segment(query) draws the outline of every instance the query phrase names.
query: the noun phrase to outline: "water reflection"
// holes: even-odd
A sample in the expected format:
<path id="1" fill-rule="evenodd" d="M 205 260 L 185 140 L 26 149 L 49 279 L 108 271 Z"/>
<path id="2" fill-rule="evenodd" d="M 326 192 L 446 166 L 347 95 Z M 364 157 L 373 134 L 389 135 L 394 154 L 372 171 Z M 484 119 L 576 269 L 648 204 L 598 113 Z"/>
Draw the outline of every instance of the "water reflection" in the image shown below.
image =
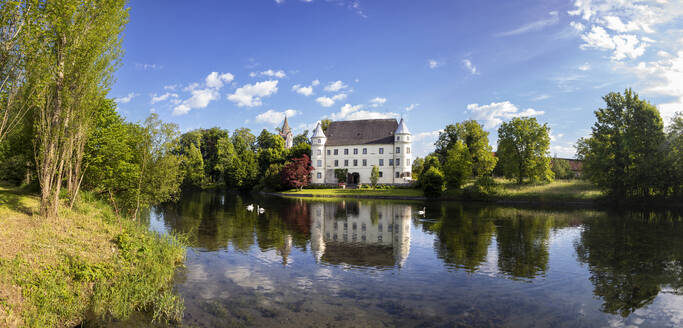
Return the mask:
<path id="1" fill-rule="evenodd" d="M 188 325 L 204 326 L 229 325 L 260 326 L 278 323 L 287 326 L 313 325 L 348 326 L 598 326 L 615 325 L 677 326 L 683 324 L 683 218 L 676 212 L 634 212 L 620 213 L 581 209 L 547 210 L 451 203 L 423 203 L 362 200 L 318 201 L 271 198 L 246 198 L 220 193 L 194 193 L 184 195 L 181 202 L 154 210 L 151 226 L 163 225 L 167 231 L 183 232 L 189 236 L 192 244 L 186 270 L 179 275 L 176 287 L 186 300 Z M 245 210 L 250 202 L 268 209 L 262 216 Z M 426 217 L 419 216 L 414 212 L 427 205 Z"/>
<path id="2" fill-rule="evenodd" d="M 390 267 L 403 264 L 408 256 L 410 248 L 410 221 L 412 213 L 412 207 L 408 205 L 369 204 L 356 201 L 342 201 L 338 203 L 317 203 L 311 204 L 311 210 L 313 214 L 311 237 L 311 246 L 316 259 L 333 264 L 345 264 L 361 266 Z"/>

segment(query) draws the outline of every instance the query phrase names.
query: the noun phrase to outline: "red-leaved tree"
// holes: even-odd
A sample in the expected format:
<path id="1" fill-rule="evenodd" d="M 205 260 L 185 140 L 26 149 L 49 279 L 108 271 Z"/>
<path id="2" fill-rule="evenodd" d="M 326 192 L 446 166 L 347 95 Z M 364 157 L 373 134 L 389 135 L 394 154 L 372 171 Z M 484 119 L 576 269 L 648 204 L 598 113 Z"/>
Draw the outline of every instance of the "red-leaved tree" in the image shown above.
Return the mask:
<path id="1" fill-rule="evenodd" d="M 311 165 L 310 157 L 305 154 L 302 157 L 294 158 L 290 162 L 285 165 L 281 172 L 281 176 L 282 184 L 286 186 L 293 187 L 299 190 L 308 185 L 310 181 L 310 175 L 314 168 Z"/>

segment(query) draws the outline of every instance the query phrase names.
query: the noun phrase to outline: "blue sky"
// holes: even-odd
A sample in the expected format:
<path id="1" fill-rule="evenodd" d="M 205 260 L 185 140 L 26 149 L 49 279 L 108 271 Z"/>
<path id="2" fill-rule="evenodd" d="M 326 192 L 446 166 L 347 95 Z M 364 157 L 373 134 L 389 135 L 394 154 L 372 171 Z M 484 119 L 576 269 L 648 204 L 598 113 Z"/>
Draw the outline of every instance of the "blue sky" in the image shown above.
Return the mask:
<path id="1" fill-rule="evenodd" d="M 672 0 L 633 1 L 615 0 L 479 1 L 285 0 L 173 1 L 130 1 L 130 21 L 125 31 L 123 45 L 125 53 L 110 94 L 119 103 L 119 112 L 131 121 L 140 121 L 155 111 L 163 120 L 177 123 L 182 131 L 216 126 L 227 129 L 250 127 L 255 133 L 280 125 L 286 113 L 295 132 L 312 129 L 317 121 L 326 117 L 336 120 L 403 116 L 416 139 L 414 147 L 420 157 L 431 151 L 438 132 L 447 124 L 475 118 L 490 131 L 490 144 L 495 145 L 499 123 L 519 115 L 533 116 L 551 126 L 551 153 L 573 158 L 575 140 L 588 134 L 594 121 L 593 111 L 603 105 L 602 95 L 630 87 L 659 108 L 665 118 L 683 109 L 683 2 Z"/>

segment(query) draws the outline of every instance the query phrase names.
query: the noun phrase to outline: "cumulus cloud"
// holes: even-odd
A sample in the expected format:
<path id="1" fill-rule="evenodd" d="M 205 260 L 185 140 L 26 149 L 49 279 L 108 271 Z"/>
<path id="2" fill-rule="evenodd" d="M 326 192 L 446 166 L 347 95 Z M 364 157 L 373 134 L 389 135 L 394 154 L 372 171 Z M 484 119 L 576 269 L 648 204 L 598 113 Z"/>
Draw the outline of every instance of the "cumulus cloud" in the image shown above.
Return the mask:
<path id="1" fill-rule="evenodd" d="M 559 16 L 557 10 L 549 12 L 550 17 L 534 21 L 523 25 L 517 28 L 504 32 L 496 34 L 496 36 L 510 36 L 523 34 L 528 32 L 540 30 L 544 28 L 558 23 L 559 21 Z"/>
<path id="2" fill-rule="evenodd" d="M 462 59 L 463 66 L 473 75 L 478 75 L 479 73 L 477 69 L 469 59 L 464 59 L 463 61 Z"/>
<path id="3" fill-rule="evenodd" d="M 324 96 L 316 98 L 316 102 L 318 102 L 321 106 L 325 107 L 329 107 L 333 106 L 336 101 L 340 101 L 345 99 L 347 98 L 347 94 L 341 93 L 330 97 L 328 97 Z"/>
<path id="4" fill-rule="evenodd" d="M 205 79 L 205 83 L 207 87 L 219 89 L 223 87 L 223 83 L 230 83 L 234 78 L 234 76 L 230 73 L 226 73 L 220 74 L 217 72 L 211 72 Z"/>
<path id="5" fill-rule="evenodd" d="M 151 97 L 151 104 L 153 104 L 170 99 L 171 98 L 177 98 L 180 96 L 179 95 L 175 93 L 170 93 L 168 92 L 161 95 L 159 95 L 153 94 Z"/>
<path id="6" fill-rule="evenodd" d="M 224 83 L 230 83 L 235 77 L 230 73 L 225 73 L 211 72 L 205 77 L 203 88 L 199 83 L 195 82 L 190 84 L 182 90 L 190 93 L 190 97 L 184 100 L 175 99 L 171 101 L 177 104 L 173 109 L 172 115 L 183 115 L 194 109 L 199 109 L 207 107 L 211 102 L 220 98 L 220 90 L 224 85 Z M 174 96 L 170 95 L 161 100 L 164 100 Z M 173 86 L 173 91 L 177 86 Z M 163 98 L 165 95 L 159 96 Z"/>
<path id="7" fill-rule="evenodd" d="M 385 102 L 386 104 L 387 98 L 377 97 L 375 98 L 374 98 L 369 101 L 370 105 L 370 106 L 375 108 L 384 105 Z"/>
<path id="8" fill-rule="evenodd" d="M 392 118 L 396 118 L 400 116 L 398 113 L 388 112 L 376 112 L 363 110 L 364 106 L 362 105 L 352 105 L 347 103 L 341 108 L 339 112 L 333 114 L 329 117 L 333 120 L 352 120 L 373 119 Z"/>
<path id="9" fill-rule="evenodd" d="M 309 96 L 313 94 L 313 88 L 318 85 L 320 84 L 319 80 L 313 80 L 310 86 L 305 86 L 298 84 L 294 85 L 292 88 L 293 91 L 297 93 L 301 94 L 305 96 Z"/>
<path id="10" fill-rule="evenodd" d="M 122 97 L 116 98 L 115 97 L 115 101 L 119 104 L 124 104 L 128 103 L 134 98 L 139 95 L 136 93 L 130 93 L 127 95 Z"/>
<path id="11" fill-rule="evenodd" d="M 428 62 L 428 67 L 431 69 L 435 69 L 443 65 L 442 64 L 442 63 L 434 59 L 429 59 Z"/>
<path id="12" fill-rule="evenodd" d="M 346 89 L 348 86 L 342 82 L 343 81 L 337 80 L 339 81 L 331 82 L 326 86 L 325 86 L 324 90 L 330 92 L 337 92 L 343 89 Z"/>
<path id="13" fill-rule="evenodd" d="M 269 80 L 260 82 L 253 84 L 247 84 L 239 88 L 232 94 L 228 95 L 228 100 L 229 100 L 235 103 L 240 107 L 254 107 L 262 105 L 262 98 L 269 96 L 277 92 L 278 88 L 278 80 Z"/>
<path id="14" fill-rule="evenodd" d="M 493 102 L 487 105 L 471 104 L 467 105 L 467 112 L 469 112 L 475 120 L 483 122 L 486 129 L 491 129 L 501 124 L 504 120 L 508 120 L 515 117 L 530 116 L 535 116 L 544 114 L 544 112 L 530 108 L 520 111 L 518 107 L 508 101 L 502 102 Z"/>
<path id="15" fill-rule="evenodd" d="M 411 111 L 419 106 L 419 104 L 415 103 L 409 105 L 404 108 L 405 111 Z"/>
<path id="16" fill-rule="evenodd" d="M 271 69 L 268 70 L 260 72 L 254 72 L 250 73 L 251 78 L 252 77 L 263 76 L 279 78 L 284 78 L 286 77 L 286 73 L 282 70 L 275 71 Z"/>
<path id="17" fill-rule="evenodd" d="M 272 109 L 257 115 L 255 119 L 258 122 L 266 123 L 270 125 L 275 126 L 282 123 L 285 117 L 291 117 L 296 116 L 299 112 L 293 109 L 288 109 L 284 111 L 279 112 Z"/>

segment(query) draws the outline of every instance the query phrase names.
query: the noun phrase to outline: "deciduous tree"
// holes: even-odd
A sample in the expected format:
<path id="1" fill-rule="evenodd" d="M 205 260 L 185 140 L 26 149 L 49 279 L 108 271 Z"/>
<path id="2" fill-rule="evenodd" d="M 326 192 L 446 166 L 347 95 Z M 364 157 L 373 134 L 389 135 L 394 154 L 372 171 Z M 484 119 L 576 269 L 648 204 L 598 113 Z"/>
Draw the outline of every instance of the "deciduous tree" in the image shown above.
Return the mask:
<path id="1" fill-rule="evenodd" d="M 502 165 L 503 171 L 506 177 L 517 179 L 518 184 L 522 184 L 525 178 L 535 181 L 551 181 L 553 178 L 553 174 L 550 168 L 549 145 L 550 141 L 549 132 L 550 130 L 547 124 L 540 125 L 535 118 L 522 117 L 514 118 L 508 122 L 504 122 L 498 130 L 498 158 Z"/>

